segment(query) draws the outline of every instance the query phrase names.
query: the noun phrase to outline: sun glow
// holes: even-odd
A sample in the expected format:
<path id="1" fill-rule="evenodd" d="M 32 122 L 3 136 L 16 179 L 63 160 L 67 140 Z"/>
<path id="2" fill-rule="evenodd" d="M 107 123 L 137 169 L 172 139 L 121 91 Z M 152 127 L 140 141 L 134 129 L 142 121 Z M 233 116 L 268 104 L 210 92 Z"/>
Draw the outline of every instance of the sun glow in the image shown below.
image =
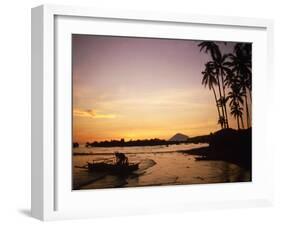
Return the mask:
<path id="1" fill-rule="evenodd" d="M 210 56 L 201 52 L 196 41 L 129 38 L 99 36 L 73 35 L 73 140 L 78 142 L 97 141 L 116 139 L 148 139 L 155 138 L 168 139 L 175 134 L 180 132 L 189 136 L 205 135 L 220 129 L 215 101 L 211 90 L 202 86 L 202 71 L 206 62 L 210 60 Z M 236 119 L 229 116 L 229 123 L 232 128 L 236 125 Z M 230 44 L 224 47 L 227 52 L 234 47 Z"/>

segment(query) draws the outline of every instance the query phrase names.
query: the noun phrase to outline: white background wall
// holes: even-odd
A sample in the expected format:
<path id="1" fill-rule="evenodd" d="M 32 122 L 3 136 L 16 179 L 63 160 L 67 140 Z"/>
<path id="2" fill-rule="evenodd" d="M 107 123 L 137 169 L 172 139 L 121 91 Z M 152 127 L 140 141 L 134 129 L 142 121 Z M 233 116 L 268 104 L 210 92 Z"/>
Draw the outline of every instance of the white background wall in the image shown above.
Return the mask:
<path id="1" fill-rule="evenodd" d="M 263 208 L 203 211 L 174 214 L 124 217 L 104 219 L 52 222 L 48 224 L 57 225 L 127 225 L 131 224 L 138 225 L 223 225 L 281 225 L 281 199 L 280 195 L 281 187 L 281 179 L 280 175 L 281 169 L 281 148 L 277 146 L 280 132 L 280 120 L 276 117 L 281 115 L 281 97 L 280 93 L 281 79 L 281 71 L 280 67 L 281 61 L 281 18 L 280 7 L 277 0 L 248 1 L 242 0 L 200 0 L 186 1 L 172 0 L 167 1 L 161 0 L 141 0 L 137 1 L 131 0 L 105 0 L 101 1 L 89 0 L 82 0 L 78 1 L 72 0 L 41 1 L 29 0 L 7 0 L 1 2 L 0 15 L 0 79 L 0 158 L 0 225 L 33 225 L 42 224 L 42 222 L 29 217 L 30 199 L 30 72 L 30 8 L 45 3 L 51 3 L 71 5 L 80 5 L 106 7 L 120 9 L 129 9 L 176 12 L 198 14 L 225 15 L 270 18 L 275 19 L 275 55 L 275 95 L 273 96 L 274 104 L 270 110 L 270 119 L 267 124 L 272 132 L 270 140 L 272 148 L 276 149 L 275 156 L 275 170 L 270 177 L 275 177 L 275 207 Z"/>

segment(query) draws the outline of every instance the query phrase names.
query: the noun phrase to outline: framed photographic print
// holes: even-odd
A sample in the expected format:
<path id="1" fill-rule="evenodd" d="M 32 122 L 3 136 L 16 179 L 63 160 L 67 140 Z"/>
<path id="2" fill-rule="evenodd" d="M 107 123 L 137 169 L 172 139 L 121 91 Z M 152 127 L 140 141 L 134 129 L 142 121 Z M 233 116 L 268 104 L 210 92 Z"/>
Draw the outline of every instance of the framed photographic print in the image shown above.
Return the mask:
<path id="1" fill-rule="evenodd" d="M 267 98 L 270 94 L 272 59 L 272 24 L 270 20 L 259 19 L 166 14 L 161 15 L 150 12 L 126 12 L 45 5 L 32 9 L 32 216 L 44 220 L 180 211 L 192 209 L 218 208 L 269 205 L 272 201 L 272 182 L 269 176 L 272 165 L 272 153 L 266 141 Z"/>

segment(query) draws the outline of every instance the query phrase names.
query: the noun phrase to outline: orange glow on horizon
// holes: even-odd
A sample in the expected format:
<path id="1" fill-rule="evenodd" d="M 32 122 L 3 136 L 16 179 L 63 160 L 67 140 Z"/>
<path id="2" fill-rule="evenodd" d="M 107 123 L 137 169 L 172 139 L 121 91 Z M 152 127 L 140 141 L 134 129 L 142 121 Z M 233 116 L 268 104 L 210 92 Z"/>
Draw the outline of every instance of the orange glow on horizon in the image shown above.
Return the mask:
<path id="1" fill-rule="evenodd" d="M 123 138 L 126 140 L 147 139 L 157 138 L 162 139 L 168 139 L 177 133 L 182 133 L 190 137 L 209 134 L 220 129 L 218 122 L 218 115 L 214 98 L 212 91 L 202 85 L 202 71 L 206 62 L 210 61 L 210 56 L 200 51 L 198 45 L 199 41 L 117 37 L 103 36 L 73 35 L 73 141 L 81 143 L 96 141 L 113 140 L 119 140 Z M 236 120 L 228 112 L 229 126 L 236 129 Z M 222 46 L 223 50 L 228 53 L 233 49 L 233 42 Z"/>

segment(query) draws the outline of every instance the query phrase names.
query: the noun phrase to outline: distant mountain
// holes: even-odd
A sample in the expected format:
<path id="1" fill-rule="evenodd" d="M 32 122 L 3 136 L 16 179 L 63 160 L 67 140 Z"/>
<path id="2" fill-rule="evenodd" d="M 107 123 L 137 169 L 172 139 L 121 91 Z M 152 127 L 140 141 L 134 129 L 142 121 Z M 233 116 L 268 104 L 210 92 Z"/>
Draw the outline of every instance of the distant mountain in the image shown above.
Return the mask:
<path id="1" fill-rule="evenodd" d="M 170 141 L 187 141 L 187 140 L 189 137 L 183 134 L 179 133 L 176 134 L 172 137 L 168 140 Z"/>

